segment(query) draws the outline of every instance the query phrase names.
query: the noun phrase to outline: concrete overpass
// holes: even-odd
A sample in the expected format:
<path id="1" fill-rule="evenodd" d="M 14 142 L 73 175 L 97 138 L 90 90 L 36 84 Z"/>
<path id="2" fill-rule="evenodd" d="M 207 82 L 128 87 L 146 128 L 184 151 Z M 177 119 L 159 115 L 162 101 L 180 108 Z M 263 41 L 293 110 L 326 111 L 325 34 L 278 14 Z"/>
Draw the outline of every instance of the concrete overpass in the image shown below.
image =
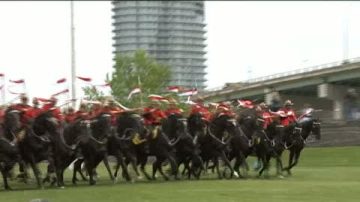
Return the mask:
<path id="1" fill-rule="evenodd" d="M 314 107 L 324 109 L 323 116 L 329 116 L 334 119 L 343 119 L 343 98 L 349 88 L 355 88 L 359 93 L 360 87 L 360 58 L 354 58 L 349 60 L 325 64 L 303 69 L 252 79 L 245 82 L 234 83 L 220 89 L 206 91 L 199 94 L 207 102 L 217 102 L 238 99 L 256 99 L 260 101 L 264 101 L 269 104 L 275 96 L 280 95 L 282 101 L 290 99 L 297 105 L 294 107 L 301 108 L 305 102 L 310 104 Z"/>

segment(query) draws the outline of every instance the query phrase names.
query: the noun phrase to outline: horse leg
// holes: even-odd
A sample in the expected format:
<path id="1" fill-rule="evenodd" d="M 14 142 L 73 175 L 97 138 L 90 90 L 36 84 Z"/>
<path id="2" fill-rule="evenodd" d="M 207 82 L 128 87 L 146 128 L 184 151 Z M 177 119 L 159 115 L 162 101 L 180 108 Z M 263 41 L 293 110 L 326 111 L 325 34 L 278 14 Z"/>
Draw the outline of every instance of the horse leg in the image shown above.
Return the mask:
<path id="1" fill-rule="evenodd" d="M 283 170 L 286 170 L 289 176 L 290 174 L 291 176 L 290 166 L 294 163 L 292 163 L 294 158 L 295 152 L 293 149 L 290 149 L 289 157 L 288 161 L 288 165 L 285 169 L 284 167 Z"/>
<path id="2" fill-rule="evenodd" d="M 162 163 L 167 159 L 162 157 L 161 158 L 157 158 L 159 159 L 157 160 L 155 166 L 157 166 L 157 168 L 162 176 L 164 177 L 164 180 L 168 181 L 169 179 L 169 177 L 163 172 L 162 167 Z M 154 176 L 154 173 L 153 174 Z"/>
<path id="3" fill-rule="evenodd" d="M 264 166 L 265 170 L 264 168 L 265 174 L 265 178 L 269 178 L 269 171 L 270 163 L 271 155 L 269 154 L 268 153 L 265 157 L 265 165 Z"/>
<path id="4" fill-rule="evenodd" d="M 0 163 L 0 168 L 3 179 L 3 182 L 5 190 L 11 190 L 10 185 L 9 187 L 7 178 L 8 172 L 6 172 L 6 166 L 4 162 L 3 164 L 5 165 L 1 165 Z"/>
<path id="5" fill-rule="evenodd" d="M 296 150 L 298 151 L 294 151 L 294 160 L 292 164 L 288 167 L 288 172 L 290 172 L 291 168 L 297 165 L 298 161 L 300 156 L 301 150 Z"/>
<path id="6" fill-rule="evenodd" d="M 76 161 L 80 161 L 76 159 L 74 163 L 73 174 L 72 181 L 73 185 L 74 185 L 78 184 L 76 183 L 78 180 L 76 176 L 77 175 L 77 171 L 78 167 L 76 163 L 78 162 Z"/>
<path id="7" fill-rule="evenodd" d="M 19 168 L 20 174 L 16 177 L 22 179 L 25 184 L 29 183 L 28 182 L 29 177 L 27 169 L 26 164 L 23 160 L 20 160 L 19 163 Z"/>
<path id="8" fill-rule="evenodd" d="M 117 152 L 116 156 L 117 160 L 116 173 L 115 178 L 116 178 L 119 167 L 119 165 L 121 166 L 122 170 L 122 176 L 127 180 L 125 181 L 130 181 L 132 180 L 130 176 L 127 168 L 127 164 L 124 162 L 123 155 L 119 152 Z"/>
<path id="9" fill-rule="evenodd" d="M 266 159 L 265 155 L 260 155 L 262 156 L 258 156 L 258 160 L 261 160 L 259 162 L 263 163 L 262 164 L 262 166 L 258 174 L 258 177 L 260 177 L 265 169 L 266 169 Z"/>
<path id="10" fill-rule="evenodd" d="M 104 155 L 103 161 L 106 168 L 110 177 L 110 178 L 113 182 L 114 183 L 115 183 L 115 179 L 113 175 L 112 174 L 109 163 L 108 158 L 108 156 L 106 155 Z"/>
<path id="11" fill-rule="evenodd" d="M 281 155 L 276 155 L 277 169 L 277 176 L 280 176 L 278 177 L 283 178 L 282 174 L 283 166 L 282 162 Z"/>
<path id="12" fill-rule="evenodd" d="M 147 157 L 141 157 L 140 159 L 139 157 L 140 169 L 142 173 L 148 180 L 152 180 L 152 179 L 148 173 L 146 172 L 145 168 L 147 160 Z"/>
<path id="13" fill-rule="evenodd" d="M 218 178 L 220 179 L 224 178 L 223 177 L 221 174 L 219 166 L 219 161 L 217 156 L 213 158 L 213 162 L 216 169 L 217 175 L 218 173 Z"/>
<path id="14" fill-rule="evenodd" d="M 62 187 L 66 186 L 65 185 L 64 180 L 64 173 L 65 169 L 63 169 L 62 168 L 61 173 L 60 177 L 61 176 Z"/>
<path id="15" fill-rule="evenodd" d="M 201 172 L 204 167 L 203 162 L 200 156 L 196 155 L 195 154 L 192 158 L 191 163 L 192 161 L 191 166 L 191 168 L 190 169 L 196 179 L 199 179 L 200 177 Z"/>
<path id="16" fill-rule="evenodd" d="M 158 163 L 159 165 L 159 160 L 157 157 L 154 163 L 153 161 L 153 168 L 152 179 L 155 180 L 156 180 L 156 173 L 159 166 Z"/>
<path id="17" fill-rule="evenodd" d="M 77 177 L 77 173 L 80 173 L 81 177 L 82 177 L 83 181 L 87 181 L 88 180 L 83 174 L 81 170 L 81 166 L 84 161 L 82 160 L 84 159 L 76 159 L 74 163 L 73 175 L 72 182 L 75 186 L 77 181 L 78 181 Z"/>
<path id="18" fill-rule="evenodd" d="M 59 187 L 63 187 L 63 183 L 64 184 L 61 177 L 61 172 L 62 174 L 63 170 L 62 168 L 57 168 L 56 171 L 57 185 Z"/>
<path id="19" fill-rule="evenodd" d="M 86 161 L 82 160 L 78 162 L 78 172 L 79 172 L 81 177 L 83 181 L 88 181 L 88 178 L 84 175 L 82 166 L 83 164 L 85 165 L 85 162 Z M 85 166 L 84 167 L 85 167 L 84 170 L 85 172 L 86 170 L 86 175 L 89 175 L 88 171 L 87 171 Z"/>
<path id="20" fill-rule="evenodd" d="M 90 158 L 90 159 L 85 160 L 85 166 L 89 176 L 89 185 L 94 185 L 96 184 L 96 180 L 94 180 L 94 172 L 95 168 L 94 168 L 95 166 L 93 165 L 94 159 Z"/>
<path id="21" fill-rule="evenodd" d="M 31 161 L 30 162 L 31 167 L 32 169 L 37 182 L 38 188 L 43 188 L 42 182 L 40 178 L 41 178 L 40 175 L 40 171 L 38 167 L 35 162 L 34 158 L 32 157 Z"/>
<path id="22" fill-rule="evenodd" d="M 220 156 L 223 161 L 226 167 L 227 166 L 229 168 L 231 173 L 230 178 L 232 178 L 234 174 L 234 171 L 232 167 L 228 158 L 226 157 L 225 152 L 221 152 Z M 225 177 L 225 169 L 223 172 L 223 176 Z"/>
<path id="23" fill-rule="evenodd" d="M 141 179 L 140 174 L 137 167 L 137 158 L 136 160 L 135 156 L 131 156 L 130 159 L 130 161 L 131 165 L 137 176 L 137 178 L 139 178 L 140 180 L 140 177 Z"/>
<path id="24" fill-rule="evenodd" d="M 169 153 L 167 159 L 169 160 L 172 171 L 172 173 L 170 174 L 174 175 L 174 179 L 179 180 L 178 175 L 177 177 L 178 171 L 178 166 L 176 161 L 172 155 L 170 154 Z M 162 170 L 161 166 L 160 169 Z"/>
<path id="25" fill-rule="evenodd" d="M 240 151 L 238 155 L 235 159 L 234 168 L 233 167 L 235 173 L 236 172 L 238 175 L 238 177 L 243 178 L 243 177 L 240 172 L 240 168 L 241 164 L 245 161 L 245 159 L 241 152 Z"/>

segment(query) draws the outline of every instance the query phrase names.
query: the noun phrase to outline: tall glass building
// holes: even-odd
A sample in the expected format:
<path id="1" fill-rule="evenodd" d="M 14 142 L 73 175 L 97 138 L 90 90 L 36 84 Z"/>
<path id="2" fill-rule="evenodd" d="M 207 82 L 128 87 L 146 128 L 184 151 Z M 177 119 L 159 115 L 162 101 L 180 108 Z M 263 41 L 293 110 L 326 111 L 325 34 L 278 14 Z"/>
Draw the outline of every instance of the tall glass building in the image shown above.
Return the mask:
<path id="1" fill-rule="evenodd" d="M 114 54 L 120 53 L 123 54 L 133 54 L 136 49 L 143 49 L 162 63 L 168 64 L 171 68 L 172 76 L 170 81 L 170 85 L 182 86 L 189 88 L 197 87 L 199 89 L 205 88 L 205 60 L 205 40 L 204 1 L 113 1 L 113 16 L 114 38 L 115 42 L 113 46 L 115 49 Z"/>

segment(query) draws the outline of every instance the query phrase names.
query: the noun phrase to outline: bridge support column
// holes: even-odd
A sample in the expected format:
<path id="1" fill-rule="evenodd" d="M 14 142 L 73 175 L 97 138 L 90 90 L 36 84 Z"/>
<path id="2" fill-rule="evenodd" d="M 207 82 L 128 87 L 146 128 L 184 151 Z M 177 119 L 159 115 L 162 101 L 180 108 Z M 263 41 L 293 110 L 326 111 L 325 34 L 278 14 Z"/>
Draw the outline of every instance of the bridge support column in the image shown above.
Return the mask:
<path id="1" fill-rule="evenodd" d="M 349 87 L 340 85 L 336 85 L 327 83 L 322 84 L 318 85 L 318 97 L 322 98 L 326 98 L 332 100 L 333 102 L 333 119 L 337 120 L 341 120 L 344 119 L 344 97 Z"/>
<path id="2" fill-rule="evenodd" d="M 273 97 L 272 89 L 268 88 L 265 88 L 264 91 L 264 100 L 267 105 L 270 105 L 271 101 Z"/>

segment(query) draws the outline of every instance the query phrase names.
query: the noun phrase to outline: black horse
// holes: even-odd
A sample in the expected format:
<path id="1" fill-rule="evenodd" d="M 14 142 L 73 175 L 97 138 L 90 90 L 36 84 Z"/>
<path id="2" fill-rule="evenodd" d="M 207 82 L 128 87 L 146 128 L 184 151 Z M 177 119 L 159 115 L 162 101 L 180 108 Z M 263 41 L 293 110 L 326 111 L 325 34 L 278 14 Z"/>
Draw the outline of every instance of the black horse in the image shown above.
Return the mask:
<path id="1" fill-rule="evenodd" d="M 282 169 L 282 163 L 281 158 L 282 148 L 281 139 L 282 129 L 276 125 L 276 121 L 265 130 L 263 129 L 264 119 L 256 114 L 255 110 L 247 110 L 247 113 L 241 114 L 238 118 L 238 123 L 239 121 L 241 131 L 244 132 L 245 136 L 248 140 L 249 144 L 252 148 L 249 148 L 247 154 L 255 154 L 262 166 L 259 171 L 258 176 L 261 176 L 264 171 L 269 169 L 270 162 L 270 158 L 273 157 L 276 159 L 278 167 L 278 175 Z"/>
<path id="2" fill-rule="evenodd" d="M 230 177 L 233 177 L 234 171 L 226 154 L 229 146 L 232 139 L 231 137 L 235 136 L 240 135 L 240 131 L 237 124 L 236 120 L 230 116 L 225 114 L 220 114 L 211 121 L 207 127 L 206 131 L 206 135 L 198 137 L 198 143 L 200 146 L 201 153 L 200 154 L 204 162 L 209 162 L 210 160 L 214 163 L 218 176 L 220 179 L 225 176 L 225 169 L 221 174 L 219 164 L 219 157 L 225 165 L 231 172 Z"/>
<path id="3" fill-rule="evenodd" d="M 312 117 L 306 117 L 296 123 L 294 132 L 288 137 L 285 143 L 286 143 L 286 149 L 288 149 L 290 153 L 289 154 L 289 163 L 287 167 L 282 170 L 286 171 L 290 176 L 291 174 L 291 168 L 292 168 L 296 165 L 297 165 L 301 152 L 305 146 L 306 140 L 309 136 L 311 134 L 313 134 L 317 140 L 321 140 L 321 125 L 319 120 Z"/>
<path id="4" fill-rule="evenodd" d="M 48 173 L 55 173 L 55 168 L 53 156 L 54 156 L 54 152 L 53 147 L 54 139 L 57 133 L 57 124 L 58 124 L 52 116 L 51 111 L 47 111 L 42 113 L 34 119 L 31 123 L 26 126 L 26 131 L 25 136 L 23 140 L 19 142 L 19 147 L 22 158 L 26 164 L 26 165 L 30 165 L 34 173 L 37 183 L 38 187 L 43 187 L 42 183 L 39 169 L 37 163 L 44 161 L 48 161 Z M 25 166 L 24 170 L 25 178 L 28 177 Z"/>
<path id="5" fill-rule="evenodd" d="M 64 130 L 59 130 L 56 134 L 54 138 L 54 163 L 56 171 L 56 178 L 58 187 L 64 187 L 64 177 L 63 177 L 65 169 L 73 162 L 80 156 L 80 151 L 78 146 L 82 138 L 86 137 L 87 128 L 86 127 L 86 123 L 78 119 L 74 123 L 66 124 L 63 129 Z M 76 184 L 77 179 L 76 178 L 76 169 L 74 169 L 73 180 L 73 184 Z"/>
<path id="6" fill-rule="evenodd" d="M 21 127 L 19 119 L 19 115 L 18 111 L 14 110 L 7 110 L 5 114 L 4 121 L 0 126 L 0 170 L 3 177 L 4 187 L 7 190 L 11 189 L 8 183 L 8 179 L 10 172 L 13 168 L 16 163 L 17 163 L 23 167 L 25 166 L 22 163 L 20 153 L 18 147 L 17 142 L 21 140 L 21 137 L 19 137 L 17 132 Z"/>
<path id="7" fill-rule="evenodd" d="M 143 119 L 137 118 L 136 120 L 134 115 L 132 120 L 137 123 L 139 127 L 131 128 L 131 125 L 120 128 L 124 123 L 130 123 L 120 118 L 118 121 L 118 134 L 122 136 L 123 139 L 128 139 L 130 144 L 126 144 L 131 152 L 127 152 L 126 157 L 126 164 L 132 161 L 130 157 L 129 159 L 127 155 L 136 156 L 136 164 L 139 165 L 142 172 L 148 180 L 155 180 L 156 173 L 158 170 L 165 180 L 169 180 L 169 177 L 163 172 L 162 167 L 163 163 L 167 160 L 170 164 L 171 169 L 171 173 L 177 180 L 177 165 L 174 152 L 174 147 L 177 141 L 171 142 L 167 136 L 163 132 L 160 125 L 144 126 Z M 145 167 L 149 156 L 154 156 L 155 160 L 153 163 L 153 171 L 151 176 L 146 172 Z M 120 122 L 121 119 L 124 122 Z M 147 115 L 145 114 L 143 117 Z"/>
<path id="8" fill-rule="evenodd" d="M 88 174 L 89 174 L 89 185 L 96 185 L 95 175 L 96 177 L 96 168 L 99 163 L 103 161 L 111 179 L 111 180 L 115 181 L 115 179 L 111 172 L 108 160 L 108 153 L 107 149 L 108 145 L 108 138 L 111 132 L 110 115 L 105 113 L 102 113 L 95 118 L 91 120 L 84 121 L 86 125 L 86 136 L 81 138 L 81 140 L 79 143 L 79 147 L 83 156 L 83 160 Z M 75 173 L 80 170 L 80 166 L 78 166 L 73 169 L 77 169 L 73 172 Z"/>
<path id="9" fill-rule="evenodd" d="M 131 112 L 122 112 L 117 118 L 116 130 L 115 128 L 109 142 L 109 154 L 114 155 L 117 159 L 117 164 L 115 170 L 114 176 L 117 177 L 120 166 L 122 167 L 123 172 L 123 177 L 128 181 L 132 180 L 128 172 L 127 166 L 130 162 L 138 178 L 140 177 L 140 175 L 137 167 L 138 161 L 138 153 L 143 155 L 139 155 L 139 158 L 144 158 L 146 152 L 143 146 L 137 146 L 145 141 L 145 135 L 147 131 L 145 130 L 141 116 L 135 113 Z M 145 164 L 141 166 L 141 170 L 145 176 L 146 175 L 145 170 Z M 144 160 L 140 161 L 144 163 Z M 125 156 L 125 161 L 123 159 Z M 149 176 L 146 177 L 150 178 Z"/>
<path id="10" fill-rule="evenodd" d="M 168 118 L 163 121 L 162 126 L 164 132 L 173 142 L 177 142 L 175 145 L 175 153 L 178 166 L 184 163 L 184 168 L 189 170 L 188 174 L 188 178 L 191 179 L 191 174 L 197 179 L 199 179 L 201 172 L 203 168 L 203 163 L 201 157 L 199 156 L 200 150 L 197 148 L 193 137 L 188 133 L 187 120 L 186 118 L 183 118 L 183 116 L 178 114 L 170 114 Z"/>

